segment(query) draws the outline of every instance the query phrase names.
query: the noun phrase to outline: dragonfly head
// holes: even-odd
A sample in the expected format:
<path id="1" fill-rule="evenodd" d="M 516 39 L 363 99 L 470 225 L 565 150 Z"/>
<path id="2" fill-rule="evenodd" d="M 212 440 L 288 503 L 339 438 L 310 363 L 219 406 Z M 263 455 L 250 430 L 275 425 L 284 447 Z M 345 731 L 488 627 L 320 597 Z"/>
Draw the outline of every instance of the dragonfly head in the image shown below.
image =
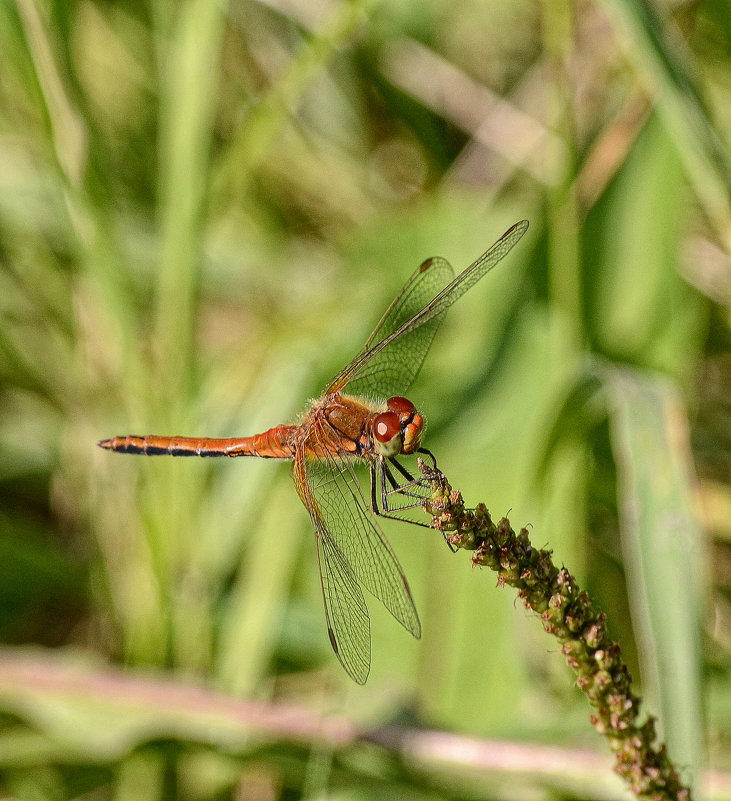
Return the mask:
<path id="1" fill-rule="evenodd" d="M 420 446 L 421 438 L 424 426 L 424 420 L 410 401 L 402 397 L 392 397 L 387 400 L 387 411 L 376 415 L 373 420 L 373 437 L 376 449 L 381 456 L 392 457 L 402 454 L 408 455 L 417 451 Z"/>

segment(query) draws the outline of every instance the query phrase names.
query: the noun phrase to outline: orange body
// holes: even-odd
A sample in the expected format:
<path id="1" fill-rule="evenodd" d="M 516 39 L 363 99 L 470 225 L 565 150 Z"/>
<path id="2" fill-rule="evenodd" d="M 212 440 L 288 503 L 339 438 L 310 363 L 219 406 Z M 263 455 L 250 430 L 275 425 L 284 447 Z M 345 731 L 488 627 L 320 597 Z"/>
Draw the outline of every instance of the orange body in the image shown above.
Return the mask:
<path id="1" fill-rule="evenodd" d="M 388 405 L 386 410 L 376 410 L 358 399 L 335 392 L 314 402 L 300 425 L 279 425 L 259 434 L 247 437 L 216 438 L 146 435 L 117 436 L 99 443 L 101 447 L 113 451 L 133 454 L 212 457 L 225 456 L 233 457 L 248 456 L 267 458 L 293 459 L 300 447 L 307 458 L 321 458 L 350 455 L 363 458 L 376 457 L 378 450 L 379 428 L 385 425 L 383 419 L 395 414 Z M 399 429 L 402 422 L 408 433 L 397 452 L 410 453 L 417 449 L 424 421 L 406 399 L 390 399 L 406 403 L 399 419 Z"/>

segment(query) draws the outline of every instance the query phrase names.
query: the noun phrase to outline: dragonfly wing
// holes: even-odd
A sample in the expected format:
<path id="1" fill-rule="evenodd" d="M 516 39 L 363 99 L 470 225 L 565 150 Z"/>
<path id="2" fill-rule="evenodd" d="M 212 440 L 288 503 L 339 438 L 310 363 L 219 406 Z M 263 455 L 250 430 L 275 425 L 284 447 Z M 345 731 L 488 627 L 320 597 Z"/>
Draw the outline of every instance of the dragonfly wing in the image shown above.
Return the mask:
<path id="1" fill-rule="evenodd" d="M 433 269 L 437 275 L 442 272 L 446 262 L 442 259 L 428 259 L 411 278 L 384 316 L 362 352 L 338 375 L 326 391 L 333 392 L 348 387 L 349 392 L 368 394 L 372 392 L 382 397 L 405 392 L 418 373 L 427 351 L 446 310 L 501 260 L 523 236 L 528 227 L 528 221 L 522 220 L 508 229 L 494 245 L 409 317 L 403 312 L 415 308 L 417 298 L 422 300 L 427 293 L 420 288 L 422 282 L 431 281 L 430 274 Z M 401 306 L 401 296 L 411 288 L 414 303 L 408 300 Z"/>
<path id="2" fill-rule="evenodd" d="M 370 621 L 364 597 L 353 569 L 331 534 L 322 511 L 312 491 L 308 476 L 311 464 L 305 461 L 304 452 L 301 448 L 296 455 L 292 470 L 295 483 L 299 496 L 308 510 L 315 530 L 319 571 L 328 632 L 334 652 L 348 674 L 359 684 L 365 684 L 369 673 L 371 657 Z"/>
<path id="3" fill-rule="evenodd" d="M 327 389 L 326 393 L 341 390 L 347 383 L 350 394 L 381 397 L 386 398 L 398 393 L 405 393 L 416 378 L 433 339 L 443 319 L 443 314 L 431 319 L 430 323 L 391 343 L 390 347 L 379 352 L 375 358 L 366 358 L 373 348 L 386 340 L 415 315 L 454 277 L 454 270 L 446 259 L 438 257 L 427 260 L 414 272 L 389 306 L 358 356 L 335 378 Z"/>
<path id="4" fill-rule="evenodd" d="M 421 626 L 408 583 L 398 560 L 373 514 L 366 511 L 370 503 L 356 474 L 351 459 L 335 457 L 307 463 L 307 476 L 313 494 L 326 522 L 327 535 L 351 567 L 359 583 L 383 603 L 395 618 L 416 638 L 421 637 Z"/>

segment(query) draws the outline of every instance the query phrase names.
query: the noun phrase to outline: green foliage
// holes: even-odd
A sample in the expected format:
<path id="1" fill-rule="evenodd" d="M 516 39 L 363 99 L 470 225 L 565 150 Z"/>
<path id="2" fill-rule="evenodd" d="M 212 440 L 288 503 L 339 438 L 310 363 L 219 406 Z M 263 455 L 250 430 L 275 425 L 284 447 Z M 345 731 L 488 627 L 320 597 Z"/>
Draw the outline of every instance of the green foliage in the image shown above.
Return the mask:
<path id="1" fill-rule="evenodd" d="M 606 797 L 619 791 L 571 758 L 560 779 L 525 760 L 511 775 L 401 757 L 365 744 L 250 730 L 232 715 L 211 718 L 175 694 L 188 683 L 244 699 L 300 701 L 376 729 L 396 719 L 477 736 L 547 742 L 567 748 L 580 735 L 594 748 L 585 706 L 536 623 L 428 531 L 396 524 L 385 527 L 413 588 L 425 635 L 414 643 L 372 602 L 373 670 L 366 688 L 351 687 L 328 648 L 311 531 L 285 465 L 254 461 L 143 460 L 103 453 L 95 441 L 121 433 L 244 435 L 293 419 L 360 347 L 400 286 L 424 258 L 442 254 L 460 271 L 516 220 L 529 217 L 532 227 L 510 256 L 450 311 L 411 395 L 429 423 L 425 442 L 466 501 L 488 499 L 495 518 L 506 512 L 590 588 L 689 781 L 699 783 L 708 764 L 730 770 L 728 593 L 731 426 L 729 336 L 729 21 L 723 2 L 667 7 L 615 0 L 599 4 L 402 2 L 265 3 L 8 0 L 0 5 L 0 572 L 0 794 L 22 798 L 165 798 L 357 796 L 368 797 Z M 13 666 L 18 643 L 31 646 L 21 693 Z M 50 666 L 72 666 L 73 688 L 48 684 Z"/>

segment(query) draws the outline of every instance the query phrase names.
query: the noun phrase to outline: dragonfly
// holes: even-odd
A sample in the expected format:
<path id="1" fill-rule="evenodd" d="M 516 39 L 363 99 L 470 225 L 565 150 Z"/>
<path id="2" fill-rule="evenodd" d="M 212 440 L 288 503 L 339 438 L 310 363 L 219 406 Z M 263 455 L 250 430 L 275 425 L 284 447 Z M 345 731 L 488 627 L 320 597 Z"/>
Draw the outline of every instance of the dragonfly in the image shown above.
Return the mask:
<path id="1" fill-rule="evenodd" d="M 526 232 L 529 221 L 523 220 L 510 227 L 490 248 L 455 278 L 450 262 L 440 256 L 425 260 L 415 271 L 387 309 L 361 351 L 335 377 L 296 423 L 278 425 L 254 436 L 223 438 L 140 435 L 116 436 L 98 443 L 101 448 L 127 454 L 214 457 L 256 457 L 291 460 L 294 486 L 312 521 L 327 629 L 331 646 L 346 672 L 359 684 L 366 683 L 371 663 L 370 619 L 362 587 L 380 600 L 398 622 L 417 639 L 421 636 L 421 625 L 409 585 L 397 557 L 382 530 L 377 518 L 395 518 L 415 524 L 406 511 L 420 506 L 430 491 L 427 479 L 414 477 L 398 458 L 422 454 L 436 464 L 433 454 L 420 445 L 426 422 L 413 403 L 404 396 L 416 378 L 448 308 L 505 257 Z M 369 468 L 370 487 L 366 490 L 355 468 L 363 464 Z"/>

